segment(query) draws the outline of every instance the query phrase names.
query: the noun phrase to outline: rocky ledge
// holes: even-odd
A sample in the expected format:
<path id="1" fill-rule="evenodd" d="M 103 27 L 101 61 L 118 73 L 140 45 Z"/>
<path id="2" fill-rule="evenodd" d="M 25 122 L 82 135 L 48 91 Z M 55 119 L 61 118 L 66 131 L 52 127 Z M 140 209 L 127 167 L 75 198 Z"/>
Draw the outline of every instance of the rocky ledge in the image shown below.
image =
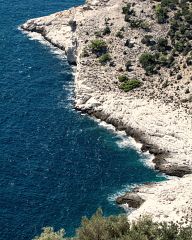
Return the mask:
<path id="1" fill-rule="evenodd" d="M 177 69 L 168 69 L 158 64 L 158 73 L 154 75 L 146 74 L 137 57 L 150 49 L 141 40 L 150 32 L 155 42 L 167 35 L 169 28 L 168 24 L 158 24 L 152 12 L 158 2 L 149 0 L 142 1 L 136 0 L 123 1 L 109 0 L 88 0 L 85 5 L 74 8 L 48 16 L 30 20 L 21 26 L 24 31 L 40 33 L 47 41 L 65 51 L 69 63 L 77 65 L 75 79 L 75 108 L 114 125 L 118 130 L 123 130 L 143 144 L 142 151 L 148 151 L 155 156 L 154 160 L 155 168 L 170 175 L 182 176 L 190 174 L 180 179 L 176 178 L 165 182 L 141 187 L 137 196 L 138 202 L 134 205 L 129 193 L 126 197 L 130 205 L 140 207 L 128 217 L 133 220 L 142 214 L 150 214 L 155 220 L 180 221 L 184 216 L 190 219 L 192 215 L 191 202 L 192 190 L 190 186 L 192 179 L 192 118 L 191 114 L 192 106 L 192 87 L 191 66 L 184 67 L 185 57 L 176 54 L 176 62 L 180 62 L 179 73 Z M 126 21 L 124 12 L 134 14 L 133 19 Z M 136 84 L 137 88 L 130 89 L 130 82 Z M 147 26 L 142 19 L 148 20 Z M 129 79 L 137 79 L 131 82 Z"/>

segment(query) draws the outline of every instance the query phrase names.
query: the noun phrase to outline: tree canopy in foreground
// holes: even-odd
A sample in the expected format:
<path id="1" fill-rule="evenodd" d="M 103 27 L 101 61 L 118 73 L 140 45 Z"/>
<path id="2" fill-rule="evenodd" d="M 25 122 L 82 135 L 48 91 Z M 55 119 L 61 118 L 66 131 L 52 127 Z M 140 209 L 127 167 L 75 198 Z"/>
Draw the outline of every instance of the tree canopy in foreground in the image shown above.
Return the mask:
<path id="1" fill-rule="evenodd" d="M 76 234 L 73 238 L 69 238 L 65 237 L 65 232 L 62 228 L 60 231 L 55 232 L 53 228 L 49 227 L 43 228 L 43 231 L 40 236 L 36 236 L 34 240 L 192 240 L 192 226 L 186 227 L 182 226 L 182 224 L 166 223 L 156 223 L 152 221 L 150 217 L 144 217 L 130 225 L 125 215 L 113 216 L 107 217 L 103 216 L 102 210 L 98 209 L 96 213 L 89 219 L 85 217 L 83 217 L 80 227 L 76 230 Z"/>

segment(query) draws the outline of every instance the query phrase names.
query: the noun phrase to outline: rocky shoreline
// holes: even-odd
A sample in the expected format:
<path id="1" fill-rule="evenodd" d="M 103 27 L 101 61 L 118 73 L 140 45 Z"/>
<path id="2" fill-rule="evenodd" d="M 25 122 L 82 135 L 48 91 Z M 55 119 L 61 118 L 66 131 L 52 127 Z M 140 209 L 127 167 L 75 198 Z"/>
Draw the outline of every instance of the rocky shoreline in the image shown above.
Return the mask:
<path id="1" fill-rule="evenodd" d="M 191 167 L 187 166 L 181 166 L 175 165 L 173 164 L 167 167 L 166 166 L 166 157 L 168 157 L 170 153 L 169 152 L 159 148 L 157 145 L 151 144 L 147 141 L 145 137 L 145 133 L 137 131 L 131 127 L 125 125 L 117 119 L 109 118 L 109 116 L 104 113 L 99 112 L 101 111 L 85 110 L 80 109 L 76 106 L 75 109 L 94 117 L 98 119 L 114 126 L 117 131 L 125 131 L 127 135 L 127 136 L 131 136 L 133 138 L 138 142 L 142 144 L 141 150 L 144 152 L 149 151 L 150 154 L 154 155 L 154 157 L 152 161 L 154 165 L 155 170 L 159 171 L 167 175 L 171 176 L 182 177 L 187 174 L 191 174 L 192 172 L 192 171 Z"/>
<path id="2" fill-rule="evenodd" d="M 127 37 L 131 35 L 136 36 L 130 41 L 134 41 L 135 47 L 125 54 L 124 39 L 120 39 L 116 36 L 116 32 L 124 25 L 124 19 L 122 12 L 123 1 L 108 0 L 104 1 L 98 0 L 89 0 L 85 5 L 44 17 L 30 20 L 21 26 L 22 29 L 29 32 L 35 32 L 39 33 L 48 41 L 55 46 L 65 51 L 69 63 L 77 65 L 75 80 L 75 108 L 80 111 L 88 114 L 113 125 L 118 130 L 122 130 L 139 142 L 143 144 L 142 151 L 148 151 L 155 156 L 153 161 L 155 165 L 155 169 L 172 176 L 183 177 L 180 179 L 176 178 L 160 183 L 141 186 L 137 191 L 136 197 L 140 204 L 134 201 L 133 195 L 127 194 L 121 201 L 117 200 L 120 203 L 125 203 L 125 198 L 129 205 L 139 207 L 138 209 L 130 214 L 129 218 L 133 220 L 144 214 L 149 214 L 157 221 L 181 221 L 185 217 L 190 221 L 192 214 L 192 191 L 189 186 L 192 181 L 192 128 L 191 101 L 181 101 L 181 105 L 173 86 L 171 85 L 166 89 L 159 89 L 159 80 L 156 76 L 151 80 L 144 80 L 140 89 L 135 89 L 128 93 L 121 91 L 118 87 L 117 77 L 123 70 L 122 66 L 128 57 L 131 59 L 145 49 L 138 41 L 143 36 L 143 32 L 133 31 L 128 29 Z M 94 55 L 90 55 L 87 51 L 91 39 L 95 39 L 96 31 L 103 29 L 106 25 L 106 18 L 110 22 L 109 26 L 113 27 L 113 31 L 110 36 L 103 37 L 109 45 L 109 50 L 111 55 L 114 60 L 104 66 L 100 64 Z M 136 74 L 141 77 L 145 75 L 138 66 L 138 62 L 135 62 L 135 67 L 130 74 Z M 149 11 L 149 0 L 142 3 L 145 10 Z M 175 95 L 175 101 L 170 101 L 170 94 Z M 167 78 L 166 72 L 162 72 L 161 77 Z M 186 84 L 182 82 L 177 82 L 175 86 Z M 154 26 L 162 34 L 163 30 Z M 141 3 L 136 1 L 139 10 Z M 191 88 L 191 83 L 187 83 Z M 186 99 L 191 99 L 188 95 Z"/>

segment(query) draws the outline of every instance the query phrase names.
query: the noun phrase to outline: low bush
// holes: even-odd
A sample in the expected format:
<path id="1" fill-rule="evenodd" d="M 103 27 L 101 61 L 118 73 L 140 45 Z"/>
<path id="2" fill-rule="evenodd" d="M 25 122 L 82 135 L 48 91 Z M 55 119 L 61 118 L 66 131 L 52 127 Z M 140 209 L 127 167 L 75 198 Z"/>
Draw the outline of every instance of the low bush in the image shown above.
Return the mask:
<path id="1" fill-rule="evenodd" d="M 104 54 L 99 57 L 99 61 L 101 64 L 105 64 L 112 59 L 111 58 L 111 57 L 109 53 L 106 53 Z"/>
<path id="2" fill-rule="evenodd" d="M 155 13 L 157 18 L 157 22 L 161 24 L 166 22 L 167 19 L 168 17 L 167 11 L 168 12 L 166 7 L 164 7 L 160 4 L 158 4 L 155 9 Z"/>
<path id="3" fill-rule="evenodd" d="M 159 38 L 157 41 L 157 50 L 161 52 L 167 52 L 165 51 L 170 50 L 170 47 L 169 47 L 167 38 Z"/>
<path id="4" fill-rule="evenodd" d="M 140 28 L 145 30 L 146 31 L 150 31 L 150 26 L 148 22 L 147 24 L 147 22 L 140 19 L 130 19 L 129 23 L 130 21 L 130 26 L 133 28 Z"/>
<path id="5" fill-rule="evenodd" d="M 64 236 L 65 232 L 64 229 L 62 229 L 56 232 L 54 230 L 52 227 L 46 227 L 42 229 L 43 231 L 40 235 L 40 236 L 35 237 L 34 240 L 65 240 Z"/>
<path id="6" fill-rule="evenodd" d="M 182 40 L 178 41 L 177 41 L 174 46 L 174 49 L 179 52 L 180 52 L 184 51 L 185 47 L 185 42 Z"/>
<path id="7" fill-rule="evenodd" d="M 119 30 L 116 34 L 116 38 L 117 37 L 121 39 L 125 38 L 124 37 L 123 33 L 120 31 Z"/>
<path id="8" fill-rule="evenodd" d="M 179 0 L 161 0 L 161 5 L 164 7 L 170 8 L 171 10 L 175 10 L 177 6 L 177 5 L 179 2 Z"/>
<path id="9" fill-rule="evenodd" d="M 181 225 L 177 225 L 173 223 L 156 223 L 152 221 L 150 217 L 145 217 L 141 218 L 136 222 L 130 225 L 125 215 L 113 216 L 105 217 L 100 209 L 89 219 L 85 217 L 82 219 L 81 226 L 77 229 L 76 234 L 73 238 L 65 238 L 64 234 L 64 230 L 54 232 L 53 228 L 44 228 L 40 236 L 36 236 L 35 240 L 192 240 L 192 227 L 182 227 Z"/>
<path id="10" fill-rule="evenodd" d="M 111 30 L 109 26 L 106 26 L 104 30 L 103 31 L 103 35 L 109 35 L 111 32 Z"/>
<path id="11" fill-rule="evenodd" d="M 100 39 L 96 39 L 91 41 L 90 48 L 93 53 L 105 53 L 107 50 L 107 45 L 105 41 Z"/>
<path id="12" fill-rule="evenodd" d="M 153 40 L 153 36 L 149 35 L 145 35 L 141 40 L 141 42 L 147 46 L 152 46 L 156 44 L 157 43 Z"/>
<path id="13" fill-rule="evenodd" d="M 132 80 L 128 80 L 122 83 L 119 87 L 121 89 L 126 92 L 127 92 L 139 87 L 141 84 L 141 82 L 140 81 L 135 79 L 130 79 Z"/>
<path id="14" fill-rule="evenodd" d="M 156 57 L 156 55 L 151 53 L 144 53 L 139 57 L 139 61 L 144 69 L 145 69 L 146 73 L 149 74 L 155 73 L 155 69 L 157 64 Z"/>
<path id="15" fill-rule="evenodd" d="M 134 8 L 132 8 L 130 3 L 126 3 L 128 4 L 122 8 L 122 12 L 125 16 L 125 21 L 128 22 L 129 22 L 130 18 L 130 16 L 135 14 L 134 10 L 132 9 Z"/>
<path id="16" fill-rule="evenodd" d="M 119 77 L 118 75 L 118 79 L 120 82 L 124 82 L 128 80 L 128 77 L 124 75 L 120 75 Z"/>

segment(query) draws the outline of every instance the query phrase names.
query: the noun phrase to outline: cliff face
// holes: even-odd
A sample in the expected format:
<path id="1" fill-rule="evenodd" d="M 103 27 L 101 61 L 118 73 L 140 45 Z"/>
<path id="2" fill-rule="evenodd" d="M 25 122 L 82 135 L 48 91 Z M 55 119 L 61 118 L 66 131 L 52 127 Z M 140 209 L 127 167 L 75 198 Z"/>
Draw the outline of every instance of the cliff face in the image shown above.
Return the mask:
<path id="1" fill-rule="evenodd" d="M 75 92 L 76 98 L 75 105 L 77 109 L 86 112 L 114 125 L 119 129 L 124 130 L 129 134 L 144 144 L 143 150 L 148 150 L 156 156 L 155 161 L 155 168 L 171 175 L 183 176 L 185 174 L 192 172 L 192 120 L 191 115 L 192 95 L 191 66 L 186 68 L 180 67 L 181 79 L 174 69 L 160 67 L 157 74 L 147 76 L 139 61 L 139 56 L 143 53 L 149 51 L 149 47 L 141 41 L 146 35 L 152 35 L 153 41 L 157 42 L 159 37 L 165 37 L 169 30 L 169 24 L 158 24 L 155 18 L 153 9 L 157 3 L 149 0 L 143 1 L 137 1 L 128 0 L 134 10 L 134 15 L 131 24 L 140 24 L 139 27 L 130 27 L 130 22 L 125 22 L 125 14 L 122 13 L 122 8 L 127 5 L 121 0 L 118 1 L 114 0 L 88 0 L 85 5 L 44 17 L 30 20 L 21 26 L 24 30 L 37 32 L 43 35 L 45 39 L 66 52 L 67 57 L 69 62 L 77 65 L 75 80 Z M 139 87 L 127 92 L 121 90 L 121 82 L 117 79 L 122 76 L 131 79 L 139 80 Z M 166 208 L 169 207 L 170 201 L 165 202 L 164 210 L 160 209 L 159 212 L 166 220 Z M 103 44 L 102 48 L 102 53 L 94 49 L 95 39 L 99 40 L 99 44 Z M 182 65 L 186 58 L 178 55 L 174 58 L 176 62 L 180 61 Z M 176 205 L 173 211 L 179 210 Z M 148 22 L 144 25 L 143 19 Z M 181 201 L 185 202 L 184 195 Z M 192 180 L 191 174 L 188 179 Z M 167 182 L 161 184 L 166 186 Z M 156 202 L 159 198 L 154 198 Z M 166 190 L 171 191 L 171 188 Z"/>

